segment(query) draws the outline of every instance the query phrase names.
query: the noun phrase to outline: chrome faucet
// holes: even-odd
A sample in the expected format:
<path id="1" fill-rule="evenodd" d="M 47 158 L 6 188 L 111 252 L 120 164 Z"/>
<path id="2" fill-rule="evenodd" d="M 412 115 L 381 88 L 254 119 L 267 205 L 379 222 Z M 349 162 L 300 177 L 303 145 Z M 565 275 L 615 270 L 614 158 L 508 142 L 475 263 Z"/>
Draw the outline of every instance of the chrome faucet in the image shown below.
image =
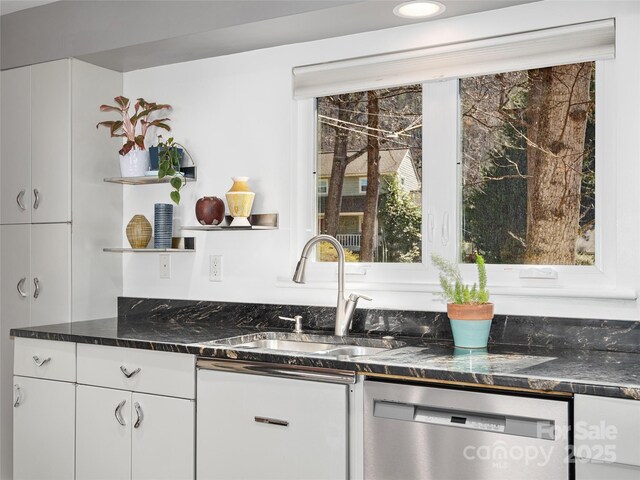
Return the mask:
<path id="1" fill-rule="evenodd" d="M 359 299 L 372 300 L 370 297 L 354 293 L 350 294 L 347 300 L 344 296 L 344 272 L 345 254 L 342 245 L 333 237 L 329 235 L 318 235 L 311 238 L 305 245 L 303 249 L 292 280 L 297 283 L 305 283 L 304 278 L 306 263 L 310 249 L 316 244 L 323 241 L 330 243 L 335 249 L 338 255 L 338 294 L 335 321 L 335 336 L 344 336 L 348 335 L 354 313 Z"/>

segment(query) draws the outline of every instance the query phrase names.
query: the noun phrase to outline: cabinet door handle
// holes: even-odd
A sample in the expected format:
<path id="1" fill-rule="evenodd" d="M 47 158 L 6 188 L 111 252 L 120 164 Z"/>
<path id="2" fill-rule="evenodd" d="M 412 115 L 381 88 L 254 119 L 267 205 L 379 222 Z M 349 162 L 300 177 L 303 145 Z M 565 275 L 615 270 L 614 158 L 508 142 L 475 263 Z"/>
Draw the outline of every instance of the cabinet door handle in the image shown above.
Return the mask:
<path id="1" fill-rule="evenodd" d="M 121 426 L 126 426 L 126 423 L 121 411 L 124 406 L 126 402 L 126 400 L 122 400 L 115 409 L 115 410 L 114 414 L 116 419 Z"/>
<path id="2" fill-rule="evenodd" d="M 122 365 L 121 367 L 120 365 L 120 369 L 125 376 L 126 378 L 130 378 L 137 374 L 141 371 L 141 368 L 137 368 L 134 370 L 130 372 L 128 371 L 126 367 Z"/>
<path id="3" fill-rule="evenodd" d="M 20 387 L 18 384 L 14 384 L 15 396 L 14 406 L 15 408 L 19 407 L 22 401 L 22 396 Z"/>
<path id="4" fill-rule="evenodd" d="M 134 406 L 137 417 L 136 421 L 134 425 L 134 428 L 139 428 L 142 422 L 144 417 L 143 412 L 139 403 L 135 401 Z"/>
<path id="5" fill-rule="evenodd" d="M 26 208 L 23 202 L 23 198 L 26 192 L 23 188 L 18 194 L 16 198 L 16 200 L 17 204 L 20 209 L 20 210 L 24 211 L 27 209 Z"/>
<path id="6" fill-rule="evenodd" d="M 23 278 L 19 280 L 16 287 L 18 292 L 21 297 L 26 298 L 27 296 L 27 294 L 23 289 L 24 284 L 26 280 L 26 277 L 23 277 Z"/>
<path id="7" fill-rule="evenodd" d="M 288 427 L 289 423 L 288 421 L 276 419 L 265 417 L 255 416 L 254 418 L 255 422 L 268 424 L 280 426 Z"/>
<path id="8" fill-rule="evenodd" d="M 34 191 L 34 196 L 35 198 L 33 207 L 34 209 L 38 209 L 40 202 L 39 190 L 36 188 L 34 188 L 33 193 Z"/>
<path id="9" fill-rule="evenodd" d="M 36 300 L 39 296 L 40 292 L 40 288 L 39 279 L 36 277 L 34 277 L 34 284 L 35 288 L 33 296 Z"/>
<path id="10" fill-rule="evenodd" d="M 33 358 L 34 362 L 37 367 L 41 367 L 50 361 L 51 361 L 51 357 L 48 357 L 44 359 L 40 359 L 37 355 L 34 355 Z"/>

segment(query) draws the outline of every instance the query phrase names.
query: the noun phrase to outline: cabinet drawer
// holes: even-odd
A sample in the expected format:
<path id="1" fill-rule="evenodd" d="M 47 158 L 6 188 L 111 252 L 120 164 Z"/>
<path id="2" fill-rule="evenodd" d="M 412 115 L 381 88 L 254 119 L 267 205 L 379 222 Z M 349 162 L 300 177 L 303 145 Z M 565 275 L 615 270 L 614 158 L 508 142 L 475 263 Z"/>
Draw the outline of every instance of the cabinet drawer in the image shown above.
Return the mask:
<path id="1" fill-rule="evenodd" d="M 24 338 L 16 338 L 14 354 L 14 375 L 72 382 L 76 382 L 76 344 L 71 342 L 54 341 Z"/>
<path id="2" fill-rule="evenodd" d="M 185 354 L 96 345 L 78 344 L 78 363 L 77 382 L 82 384 L 99 386 L 192 399 L 195 398 L 195 356 Z"/>
<path id="3" fill-rule="evenodd" d="M 640 401 L 632 400 L 580 395 L 576 395 L 574 403 L 575 410 L 574 421 L 574 432 L 575 454 L 578 458 L 640 466 L 640 405 Z"/>

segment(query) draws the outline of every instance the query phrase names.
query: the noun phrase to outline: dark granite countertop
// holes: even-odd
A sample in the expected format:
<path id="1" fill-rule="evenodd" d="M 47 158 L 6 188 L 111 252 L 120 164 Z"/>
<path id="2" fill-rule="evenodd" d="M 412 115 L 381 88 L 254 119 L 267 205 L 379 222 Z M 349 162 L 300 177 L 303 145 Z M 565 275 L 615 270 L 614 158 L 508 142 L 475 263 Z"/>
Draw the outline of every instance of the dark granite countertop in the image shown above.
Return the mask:
<path id="1" fill-rule="evenodd" d="M 265 325 L 247 324 L 236 322 L 232 326 L 223 318 L 219 321 L 204 321 L 196 316 L 166 314 L 162 315 L 131 314 L 113 318 L 11 330 L 13 336 L 185 353 L 208 357 L 281 363 L 351 370 L 363 374 L 380 374 L 416 379 L 503 387 L 550 392 L 563 392 L 626 398 L 640 400 L 640 353 L 518 345 L 491 344 L 486 352 L 455 349 L 450 342 L 436 339 L 394 335 L 395 339 L 405 342 L 406 346 L 370 356 L 329 358 L 318 355 L 257 350 L 244 350 L 223 344 L 225 339 L 250 333 L 279 330 Z M 365 334 L 354 334 L 351 338 L 366 338 Z M 370 332 L 368 337 L 381 336 Z"/>

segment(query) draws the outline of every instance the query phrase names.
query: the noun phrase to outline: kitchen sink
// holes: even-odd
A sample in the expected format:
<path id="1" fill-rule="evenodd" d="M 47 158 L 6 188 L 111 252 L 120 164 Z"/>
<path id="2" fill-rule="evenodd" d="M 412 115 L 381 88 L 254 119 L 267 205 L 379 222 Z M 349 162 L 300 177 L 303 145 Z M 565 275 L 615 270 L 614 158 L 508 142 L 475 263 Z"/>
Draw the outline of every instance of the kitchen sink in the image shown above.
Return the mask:
<path id="1" fill-rule="evenodd" d="M 404 346 L 405 342 L 389 339 L 376 339 L 352 337 L 345 337 L 299 333 L 279 332 L 260 332 L 226 339 L 207 342 L 207 345 L 226 346 L 244 350 L 267 350 L 304 353 L 328 357 L 335 357 L 346 356 L 351 357 L 373 355 Z"/>

